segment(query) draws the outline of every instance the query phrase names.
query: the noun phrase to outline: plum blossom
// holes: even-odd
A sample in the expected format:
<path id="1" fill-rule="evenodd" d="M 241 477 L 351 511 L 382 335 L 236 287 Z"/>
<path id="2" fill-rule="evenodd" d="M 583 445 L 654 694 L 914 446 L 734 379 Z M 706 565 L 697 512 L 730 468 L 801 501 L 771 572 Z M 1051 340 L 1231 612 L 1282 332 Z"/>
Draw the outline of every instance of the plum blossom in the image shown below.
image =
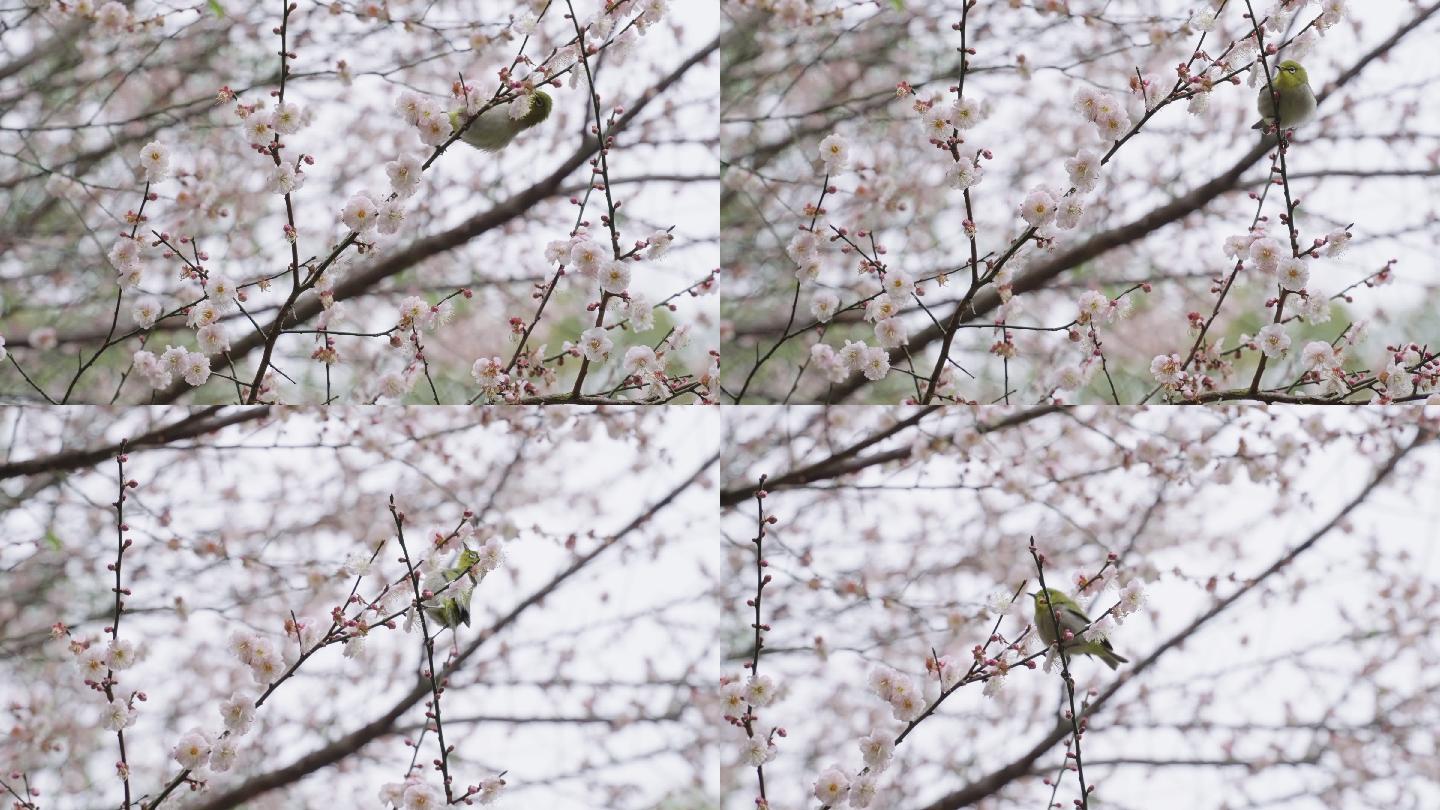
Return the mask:
<path id="1" fill-rule="evenodd" d="M 816 798 L 824 804 L 833 806 L 841 803 L 847 798 L 849 790 L 849 781 L 846 775 L 840 768 L 832 766 L 821 773 L 814 784 L 813 793 Z"/>
<path id="2" fill-rule="evenodd" d="M 1059 209 L 1056 219 L 1056 227 L 1065 230 L 1072 230 L 1078 226 L 1084 213 L 1084 202 L 1077 196 L 1072 195 L 1064 198 L 1060 201 Z"/>
<path id="3" fill-rule="evenodd" d="M 806 259 L 818 257 L 819 253 L 820 241 L 817 235 L 809 231 L 799 231 L 791 239 L 786 248 L 787 255 L 798 264 L 803 263 Z"/>
<path id="4" fill-rule="evenodd" d="M 626 352 L 622 365 L 627 374 L 645 374 L 661 370 L 655 351 L 647 346 L 632 346 Z"/>
<path id="5" fill-rule="evenodd" d="M 1306 323 L 1315 324 L 1325 324 L 1331 319 L 1331 301 L 1329 296 L 1317 290 L 1312 286 L 1307 286 L 1305 295 L 1299 306 L 1299 315 Z"/>
<path id="6" fill-rule="evenodd" d="M 1329 233 L 1326 237 L 1326 255 L 1330 257 L 1338 257 L 1343 255 L 1346 251 L 1353 235 L 1344 229 L 1338 229 Z"/>
<path id="7" fill-rule="evenodd" d="M 116 0 L 109 0 L 95 12 L 95 21 L 102 29 L 110 33 L 118 33 L 130 25 L 131 19 L 129 10 L 121 3 Z"/>
<path id="8" fill-rule="evenodd" d="M 250 730 L 255 716 L 254 700 L 247 694 L 240 692 L 233 695 L 220 704 L 220 712 L 226 729 L 238 735 L 244 735 Z"/>
<path id="9" fill-rule="evenodd" d="M 878 731 L 861 739 L 859 745 L 863 759 L 867 767 L 876 772 L 884 771 L 889 765 L 892 759 L 894 750 L 893 736 L 882 731 Z"/>
<path id="10" fill-rule="evenodd" d="M 229 738 L 223 738 L 217 742 L 211 752 L 209 762 L 211 769 L 217 772 L 226 772 L 233 766 L 238 753 L 235 741 Z"/>
<path id="11" fill-rule="evenodd" d="M 886 296 L 872 299 L 865 306 L 865 319 L 873 323 L 893 317 L 899 314 L 899 306 L 894 298 Z"/>
<path id="12" fill-rule="evenodd" d="M 1097 643 L 1109 639 L 1116 629 L 1117 623 L 1111 615 L 1107 614 L 1095 620 L 1082 634 L 1084 640 Z"/>
<path id="13" fill-rule="evenodd" d="M 741 741 L 741 760 L 751 767 L 759 767 L 774 759 L 777 752 L 775 747 L 767 736 L 757 734 L 753 737 L 747 737 Z"/>
<path id="14" fill-rule="evenodd" d="M 830 346 L 822 343 L 812 345 L 810 355 L 811 361 L 817 369 L 821 370 L 832 383 L 844 382 L 853 371 Z"/>
<path id="15" fill-rule="evenodd" d="M 477 799 L 481 805 L 488 805 L 492 804 L 499 799 L 506 784 L 504 778 L 494 777 L 481 780 L 480 787 L 480 791 L 477 795 Z"/>
<path id="16" fill-rule="evenodd" d="M 223 326 L 219 323 L 213 323 L 201 327 L 196 332 L 197 343 L 205 354 L 214 355 L 227 351 L 230 347 L 230 343 Z"/>
<path id="17" fill-rule="evenodd" d="M 508 376 L 505 372 L 504 362 L 500 357 L 483 358 L 483 357 L 476 360 L 471 369 L 472 377 L 480 387 L 482 392 L 487 395 L 493 395 L 499 392 L 508 382 Z"/>
<path id="18" fill-rule="evenodd" d="M 916 286 L 912 278 L 905 271 L 891 270 L 885 276 L 883 283 L 884 291 L 893 299 L 906 299 L 915 292 Z"/>
<path id="19" fill-rule="evenodd" d="M 123 671 L 133 666 L 139 656 L 139 652 L 133 642 L 127 639 L 113 639 L 109 645 L 107 662 L 110 669 L 117 671 Z"/>
<path id="20" fill-rule="evenodd" d="M 1287 257 L 1279 262 L 1276 270 L 1278 283 L 1283 289 L 1295 292 L 1299 292 L 1304 290 L 1309 279 L 1309 271 L 1302 259 L 1291 257 Z"/>
<path id="21" fill-rule="evenodd" d="M 896 318 L 889 318 L 877 322 L 874 327 L 874 331 L 877 341 L 882 348 L 896 348 L 906 344 L 908 337 L 908 331 L 903 322 Z M 888 355 L 886 362 L 888 366 Z"/>
<path id="22" fill-rule="evenodd" d="M 612 295 L 618 295 L 624 293 L 631 281 L 631 272 L 630 267 L 626 262 L 619 260 L 612 260 L 604 263 L 599 272 L 599 285 L 601 290 Z"/>
<path id="23" fill-rule="evenodd" d="M 931 139 L 942 140 L 947 137 L 952 126 L 949 116 L 949 110 L 939 104 L 935 104 L 921 114 L 921 123 Z"/>
<path id="24" fill-rule="evenodd" d="M 282 134 L 293 134 L 299 131 L 304 123 L 304 117 L 300 108 L 291 102 L 278 103 L 272 114 L 270 121 L 272 129 Z"/>
<path id="25" fill-rule="evenodd" d="M 378 224 L 379 212 L 378 208 L 368 195 L 362 193 L 358 193 L 352 196 L 341 211 L 341 220 L 348 228 L 357 233 L 366 233 Z"/>
<path id="26" fill-rule="evenodd" d="M 1378 380 L 1383 384 L 1387 396 L 1393 399 L 1407 397 L 1414 393 L 1415 389 L 1413 377 L 1402 361 L 1388 364 L 1383 371 L 1376 375 Z"/>
<path id="27" fill-rule="evenodd" d="M 647 240 L 648 244 L 647 254 L 647 258 L 653 260 L 662 257 L 669 249 L 674 240 L 674 236 L 672 232 L 664 230 L 655 231 Z"/>
<path id="28" fill-rule="evenodd" d="M 1233 235 L 1225 239 L 1223 243 L 1223 254 L 1232 259 L 1240 260 L 1248 256 L 1250 247 L 1257 238 L 1251 234 Z"/>
<path id="29" fill-rule="evenodd" d="M 823 268 L 823 264 L 818 257 L 808 257 L 798 264 L 795 273 L 796 279 L 803 282 L 812 282 L 818 279 L 820 273 Z"/>
<path id="30" fill-rule="evenodd" d="M 421 179 L 421 163 L 416 159 L 409 156 L 403 156 L 386 164 L 386 172 L 391 184 L 392 189 L 401 199 L 411 197 L 418 189 Z"/>
<path id="31" fill-rule="evenodd" d="M 849 802 L 851 807 L 860 808 L 868 808 L 875 798 L 877 791 L 876 777 L 870 773 L 859 777 L 851 787 L 849 794 Z"/>
<path id="32" fill-rule="evenodd" d="M 145 170 L 147 181 L 153 183 L 165 180 L 170 174 L 169 164 L 170 154 L 168 147 L 158 141 L 152 141 L 142 148 L 140 158 L 140 165 Z M 120 4 L 111 2 L 109 6 L 117 6 Z"/>
<path id="33" fill-rule="evenodd" d="M 137 717 L 137 713 L 133 706 L 124 701 L 116 701 L 107 704 L 102 710 L 101 719 L 101 725 L 109 731 L 119 731 L 132 725 Z"/>
<path id="34" fill-rule="evenodd" d="M 967 189 L 978 185 L 983 178 L 984 172 L 981 166 L 969 160 L 964 159 L 954 162 L 947 168 L 946 175 L 947 184 L 958 190 Z"/>
<path id="35" fill-rule="evenodd" d="M 1056 368 L 1050 378 L 1051 386 L 1058 390 L 1065 391 L 1072 391 L 1080 389 L 1088 382 L 1093 365 L 1079 366 L 1071 364 Z"/>
<path id="36" fill-rule="evenodd" d="M 963 98 L 954 102 L 949 113 L 950 120 L 955 128 L 964 131 L 972 128 L 981 121 L 983 117 L 981 105 L 972 98 Z"/>
<path id="37" fill-rule="evenodd" d="M 1078 191 L 1082 193 L 1089 193 L 1097 187 L 1099 180 L 1099 155 L 1090 149 L 1082 149 L 1077 155 L 1064 161 L 1071 185 Z"/>
<path id="38" fill-rule="evenodd" d="M 1277 357 L 1283 355 L 1289 348 L 1291 340 L 1283 324 L 1273 323 L 1262 328 L 1257 336 L 1257 343 L 1265 357 Z"/>
<path id="39" fill-rule="evenodd" d="M 847 167 L 849 159 L 849 145 L 845 138 L 836 133 L 832 133 L 822 140 L 820 144 L 820 156 L 825 166 L 826 172 L 833 175 L 842 171 Z"/>
<path id="40" fill-rule="evenodd" d="M 590 239 L 581 239 L 571 247 L 569 255 L 569 263 L 585 276 L 592 277 L 598 276 L 600 268 L 606 257 L 606 253 L 600 245 Z"/>
<path id="41" fill-rule="evenodd" d="M 1042 188 L 1031 190 L 1024 200 L 1020 208 L 1020 217 L 1033 227 L 1039 228 L 1048 225 L 1054 220 L 1057 210 L 1057 203 L 1053 195 L 1048 191 Z"/>
<path id="42" fill-rule="evenodd" d="M 204 384 L 210 376 L 211 372 L 209 357 L 200 352 L 188 352 L 185 357 L 180 368 L 180 372 L 183 378 L 189 385 L 198 387 Z"/>
<path id="43" fill-rule="evenodd" d="M 655 329 L 655 306 L 649 302 L 649 297 L 643 293 L 631 293 L 631 300 L 625 308 L 625 316 L 634 331 L 647 331 Z"/>
<path id="44" fill-rule="evenodd" d="M 773 678 L 768 675 L 761 674 L 752 676 L 745 684 L 745 693 L 747 702 L 754 707 L 761 708 L 771 705 L 778 695 L 778 688 Z"/>
<path id="45" fill-rule="evenodd" d="M 877 346 L 866 349 L 858 369 L 868 380 L 877 381 L 884 378 L 890 370 L 890 362 L 888 353 L 885 348 Z"/>
<path id="46" fill-rule="evenodd" d="M 183 735 L 172 750 L 172 758 L 184 768 L 193 770 L 204 765 L 210 756 L 211 745 L 208 739 L 199 730 L 193 730 Z"/>
<path id="47" fill-rule="evenodd" d="M 1301 353 L 1302 363 L 1308 369 L 1313 369 L 1332 366 L 1335 362 L 1336 358 L 1334 347 L 1326 341 L 1311 341 L 1304 346 Z"/>
<path id="48" fill-rule="evenodd" d="M 416 783 L 406 788 L 403 795 L 402 804 L 403 810 L 437 810 L 445 805 L 445 800 L 438 790 L 428 785 Z"/>
<path id="49" fill-rule="evenodd" d="M 839 308 L 839 298 L 835 293 L 827 290 L 820 290 L 812 298 L 810 309 L 813 316 L 821 323 L 827 323 L 833 318 Z"/>
<path id="50" fill-rule="evenodd" d="M 1078 304 L 1078 314 L 1076 319 L 1079 323 L 1084 324 L 1096 320 L 1110 310 L 1110 299 L 1104 294 L 1098 291 L 1092 290 L 1081 294 Z"/>
<path id="51" fill-rule="evenodd" d="M 994 673 L 987 678 L 982 693 L 983 697 L 994 698 L 1000 694 L 1005 684 L 1005 675 L 1000 673 Z"/>
<path id="52" fill-rule="evenodd" d="M 1337 25 L 1345 15 L 1346 9 L 1345 0 L 1324 0 L 1321 5 L 1321 13 L 1315 24 L 1316 28 L 1323 32 Z"/>
<path id="53" fill-rule="evenodd" d="M 282 163 L 271 170 L 271 181 L 268 188 L 277 195 L 287 195 L 305 185 L 305 174 L 297 171 L 290 163 Z"/>
<path id="54" fill-rule="evenodd" d="M 1259 269 L 1266 273 L 1274 273 L 1277 269 L 1280 261 L 1283 256 L 1283 249 L 1280 243 L 1272 238 L 1260 238 L 1251 244 L 1249 250 L 1249 256 L 1256 264 Z"/>
<path id="55" fill-rule="evenodd" d="M 1184 379 L 1183 360 L 1177 354 L 1157 355 L 1152 361 L 1150 368 L 1151 374 L 1161 385 L 1169 387 L 1177 386 Z"/>
<path id="56" fill-rule="evenodd" d="M 1144 583 L 1138 579 L 1131 579 L 1121 590 L 1118 603 L 1110 613 L 1119 622 L 1144 608 L 1147 598 L 1144 589 Z"/>
<path id="57" fill-rule="evenodd" d="M 391 200 L 381 204 L 378 215 L 377 228 L 382 235 L 392 235 L 398 232 L 406 217 L 403 204 L 400 200 Z"/>
<path id="58" fill-rule="evenodd" d="M 863 364 L 866 353 L 869 347 L 862 341 L 851 341 L 847 340 L 837 354 L 838 360 L 851 371 L 859 371 Z"/>
<path id="59" fill-rule="evenodd" d="M 149 329 L 153 327 L 162 312 L 160 302 L 152 297 L 145 297 L 136 301 L 131 310 L 132 319 L 140 329 Z"/>

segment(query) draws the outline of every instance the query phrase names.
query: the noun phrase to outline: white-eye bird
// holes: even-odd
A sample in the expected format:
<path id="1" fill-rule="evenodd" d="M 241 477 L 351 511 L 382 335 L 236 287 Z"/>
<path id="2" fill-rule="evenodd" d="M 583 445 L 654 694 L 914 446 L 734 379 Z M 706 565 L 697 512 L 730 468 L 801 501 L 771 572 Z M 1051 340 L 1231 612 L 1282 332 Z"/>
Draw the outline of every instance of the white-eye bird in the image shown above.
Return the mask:
<path id="1" fill-rule="evenodd" d="M 1271 91 L 1271 84 L 1279 98 L 1279 129 L 1283 130 L 1295 128 L 1309 121 L 1317 108 L 1317 100 L 1308 82 L 1308 74 L 1297 61 L 1287 60 L 1279 63 L 1275 75 L 1269 83 L 1261 82 L 1257 99 L 1257 108 L 1262 118 L 1251 129 L 1265 129 L 1276 125 L 1276 103 Z"/>
<path id="2" fill-rule="evenodd" d="M 503 149 L 520 133 L 545 121 L 550 114 L 553 106 L 551 97 L 543 91 L 536 90 L 531 96 L 530 110 L 519 118 L 512 118 L 507 105 L 497 106 L 485 111 L 465 130 L 461 137 L 462 141 L 484 151 L 497 152 Z M 452 132 L 457 131 L 463 126 L 468 117 L 457 110 L 450 113 Z"/>
<path id="3" fill-rule="evenodd" d="M 1052 606 L 1062 630 L 1069 630 L 1075 637 L 1062 645 L 1068 655 L 1088 655 L 1098 658 L 1114 671 L 1119 663 L 1129 663 L 1127 659 L 1116 654 L 1108 640 L 1090 641 L 1082 638 L 1081 634 L 1092 622 L 1079 605 L 1065 593 L 1052 588 L 1033 593 L 1035 622 L 1040 639 L 1048 646 L 1055 644 L 1060 635 L 1056 628 L 1056 621 L 1050 615 Z"/>
<path id="4" fill-rule="evenodd" d="M 443 572 L 443 581 L 437 579 L 427 584 L 427 589 L 436 594 L 435 599 L 425 603 L 426 615 L 444 627 L 453 629 L 462 623 L 468 627 L 470 623 L 469 607 L 474 589 L 479 583 L 475 567 L 481 555 L 467 547 L 462 549 L 455 566 Z M 467 577 L 469 581 L 450 585 L 463 577 Z"/>

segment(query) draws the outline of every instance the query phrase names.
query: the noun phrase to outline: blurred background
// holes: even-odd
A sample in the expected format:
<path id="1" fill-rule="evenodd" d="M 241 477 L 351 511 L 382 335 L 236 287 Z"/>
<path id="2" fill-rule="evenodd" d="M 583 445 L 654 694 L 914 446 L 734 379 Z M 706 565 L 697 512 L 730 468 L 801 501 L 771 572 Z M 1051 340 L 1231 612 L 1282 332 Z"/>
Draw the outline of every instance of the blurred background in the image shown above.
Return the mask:
<path id="1" fill-rule="evenodd" d="M 1331 303 L 1326 314 L 1298 320 L 1294 294 L 1285 309 L 1291 352 L 1270 362 L 1261 390 L 1276 398 L 1317 389 L 1285 385 L 1304 373 L 1299 349 L 1310 341 L 1333 342 L 1344 351 L 1343 368 L 1352 374 L 1386 368 L 1397 347 L 1433 345 L 1440 332 L 1432 302 L 1440 279 L 1430 258 L 1440 237 L 1433 192 L 1440 167 L 1440 117 L 1425 101 L 1440 75 L 1430 49 L 1440 28 L 1440 5 L 1403 0 L 1357 2 L 1136 2 L 1089 0 L 976 4 L 966 16 L 965 44 L 971 49 L 963 92 L 981 116 L 957 150 L 984 169 L 967 209 L 963 193 L 945 178 L 953 154 L 933 143 L 917 104 L 954 102 L 960 73 L 960 0 L 920 3 L 727 3 L 721 120 L 724 161 L 724 383 L 728 401 L 893 403 L 922 396 L 911 373 L 928 381 L 949 331 L 953 400 L 988 402 L 1163 402 L 1150 368 L 1153 357 L 1175 353 L 1184 359 L 1197 342 L 1196 318 L 1213 319 L 1206 341 L 1221 341 L 1202 368 L 1222 391 L 1248 388 L 1259 354 L 1236 350 L 1274 317 L 1275 282 L 1250 266 L 1226 286 L 1235 264 L 1224 243 L 1256 226 L 1288 247 L 1283 191 L 1277 186 L 1260 202 L 1275 155 L 1252 129 L 1260 85 L 1249 7 L 1262 23 L 1267 43 L 1282 46 L 1269 63 L 1298 58 L 1322 100 L 1314 121 L 1298 129 L 1286 161 L 1301 250 L 1348 227 L 1352 237 L 1341 252 L 1332 239 L 1311 262 L 1308 292 Z M 1075 107 L 1081 93 L 1108 93 L 1133 132 L 1104 165 L 1074 229 L 1045 228 L 1053 243 L 1025 243 L 994 282 L 982 285 L 956 330 L 943 329 L 972 284 L 964 220 L 974 221 L 980 263 L 1001 258 L 1026 227 L 1017 210 L 1030 190 L 1045 186 L 1057 198 L 1072 186 L 1065 162 L 1088 149 L 1101 158 L 1115 145 Z M 923 297 L 902 296 L 896 317 L 909 342 L 889 345 L 890 374 L 877 383 L 856 373 L 831 377 L 812 347 L 878 340 L 865 306 L 881 291 L 873 272 L 861 272 L 861 255 L 922 284 Z M 800 282 L 786 245 L 813 220 L 820 239 L 815 277 Z M 1099 319 L 1096 336 L 1076 320 L 1082 295 L 1095 290 L 1129 312 Z M 848 168 L 830 174 L 821 216 L 814 216 L 826 174 L 820 142 L 834 133 L 848 145 Z M 841 310 L 827 325 L 812 312 L 812 302 L 831 294 Z M 1197 99 L 1172 100 L 1175 88 L 1206 89 Z M 1176 83 L 1181 64 L 1197 82 Z M 1374 399 L 1374 390 L 1362 390 L 1351 401 Z"/>
<path id="2" fill-rule="evenodd" d="M 718 775 L 710 728 L 695 699 L 715 683 L 717 613 L 708 594 L 717 555 L 714 516 L 718 413 L 688 409 L 606 412 L 512 408 L 472 409 L 8 409 L 0 413 L 7 449 L 0 471 L 0 712 L 0 756 L 7 785 L 38 788 L 38 805 L 56 810 L 120 805 L 116 734 L 100 725 L 105 696 L 86 687 L 69 643 L 99 640 L 112 623 L 117 481 L 114 442 L 135 440 L 124 475 L 137 483 L 124 505 L 133 545 L 123 557 L 123 585 L 130 590 L 119 633 L 142 653 L 138 665 L 118 674 L 117 694 L 146 693 L 125 736 L 134 800 L 151 799 L 181 770 L 170 754 L 181 735 L 195 728 L 218 737 L 221 704 L 237 692 L 256 697 L 263 689 L 230 647 L 233 634 L 252 633 L 275 644 L 292 664 L 298 651 L 291 617 L 324 630 L 353 587 L 364 603 L 347 606 L 353 618 L 404 571 L 387 498 L 405 514 L 408 554 L 451 565 L 454 550 L 434 551 L 430 532 L 452 533 L 473 512 L 474 546 L 493 538 L 503 543 L 504 563 L 475 588 L 471 624 L 452 633 L 430 624 L 438 667 L 454 652 L 462 656 L 441 701 L 456 790 L 506 772 L 501 807 L 694 809 L 713 805 Z M 201 772 L 209 789 L 192 797 L 184 785 L 166 801 L 181 807 L 378 807 L 381 785 L 403 781 L 411 762 L 437 788 L 435 733 L 421 733 L 429 696 L 419 624 L 407 632 L 401 619 L 394 628 L 372 627 L 357 658 L 333 644 L 312 655 L 261 706 L 229 772 Z M 378 550 L 372 569 L 358 580 L 349 567 Z"/>
<path id="3" fill-rule="evenodd" d="M 282 4 L 220 2 L 181 5 L 148 2 L 120 5 L 119 21 L 88 4 L 16 3 L 0 11 L 0 155 L 0 333 L 14 362 L 0 372 L 0 394 L 14 401 L 147 402 L 153 392 L 130 364 L 137 349 L 200 348 L 182 313 L 144 330 L 131 314 L 137 300 L 154 299 L 169 314 L 201 300 L 204 290 L 150 233 L 161 233 L 192 262 L 247 288 L 246 312 L 232 310 L 220 321 L 232 350 L 212 351 L 211 370 L 251 381 L 276 313 L 292 290 L 285 228 L 293 220 L 300 262 L 317 266 L 350 231 L 340 223 L 340 209 L 358 192 L 380 203 L 392 188 L 386 165 L 405 156 L 423 164 L 433 151 L 397 110 L 406 93 L 458 107 L 452 88 L 461 78 L 487 100 L 499 89 L 502 69 L 516 81 L 536 79 L 542 65 L 559 78 L 551 118 L 493 155 L 457 142 L 425 169 L 397 233 L 367 235 L 374 248 L 363 255 L 349 247 L 327 274 L 338 307 L 322 309 L 317 289 L 305 291 L 272 356 L 279 375 L 274 400 L 293 404 L 385 401 L 461 404 L 477 397 L 470 369 L 476 359 L 516 355 L 515 318 L 531 329 L 521 360 L 554 374 L 529 376 L 536 397 L 571 389 L 580 362 L 560 363 L 561 353 L 594 323 L 595 284 L 573 270 L 555 284 L 558 264 L 546 248 L 582 226 L 608 247 L 606 194 L 594 188 L 594 122 L 570 14 L 585 26 L 602 119 L 621 107 L 634 115 L 617 129 L 606 162 L 622 253 L 668 228 L 674 240 L 663 255 L 634 265 L 630 290 L 648 299 L 655 322 L 609 329 L 615 350 L 610 363 L 592 369 L 583 393 L 608 392 L 623 380 L 619 362 L 630 345 L 656 346 L 673 333 L 666 372 L 683 383 L 706 371 L 717 346 L 718 186 L 716 174 L 717 6 L 708 3 L 667 14 L 660 4 L 633 2 L 473 2 L 300 3 L 284 22 L 291 59 L 284 99 L 299 109 L 304 126 L 284 139 L 287 162 L 310 156 L 291 208 L 272 188 L 273 161 L 253 149 L 245 125 L 275 107 Z M 154 140 L 168 147 L 173 177 L 155 185 L 145 206 L 143 280 L 120 297 L 110 250 L 142 203 L 141 148 Z M 397 326 L 402 301 L 413 296 L 454 307 L 447 325 L 423 329 L 424 369 L 404 328 L 393 347 L 384 332 Z M 156 401 L 229 402 L 236 388 L 218 378 L 196 391 L 182 384 L 152 394 Z M 320 327 L 330 330 L 339 360 L 327 365 L 314 358 Z M 409 386 L 401 393 L 383 384 L 386 375 L 403 375 Z M 613 303 L 606 324 L 617 325 L 625 313 Z M 242 121 L 236 109 L 253 105 L 258 113 Z"/>
<path id="4" fill-rule="evenodd" d="M 1435 622 L 1440 616 L 1440 553 L 1434 540 L 1438 416 L 1414 409 L 1326 410 L 1311 408 L 992 409 L 799 407 L 726 410 L 729 431 L 722 495 L 727 574 L 719 596 L 725 618 L 725 675 L 742 678 L 753 649 L 757 481 L 768 473 L 764 554 L 773 583 L 762 594 L 766 637 L 759 668 L 777 681 L 778 701 L 758 710 L 757 730 L 785 729 L 763 773 L 772 806 L 821 806 L 810 792 L 820 772 L 835 766 L 854 780 L 863 765 L 858 740 L 872 733 L 892 739 L 905 726 L 870 686 L 871 673 L 887 666 L 907 675 L 933 704 L 939 688 L 926 660 L 948 655 L 963 673 L 994 627 L 1001 638 L 986 649 L 991 659 L 1026 634 L 1033 608 L 1019 589 L 1038 591 L 1029 540 L 1046 556 L 1046 584 L 1074 594 L 1078 577 L 1092 577 L 1115 555 L 1098 588 L 1078 599 L 1094 618 L 1118 603 L 1124 585 L 1140 587 L 1145 602 L 1110 635 L 1115 650 L 1130 661 L 1113 672 L 1092 658 L 1073 659 L 1077 705 L 1094 704 L 1081 749 L 1093 807 L 1147 809 L 1181 797 L 1195 810 L 1238 808 L 1428 807 L 1440 800 L 1440 772 L 1436 771 Z M 1066 698 L 1057 663 L 1053 671 L 1015 667 L 994 686 L 981 681 L 956 690 L 899 745 L 870 806 L 919 808 L 1068 806 L 1080 796 L 1074 772 L 1060 776 L 1071 725 L 1060 714 Z M 755 769 L 740 762 L 746 735 L 733 727 L 721 746 L 723 808 L 751 808 L 758 790 Z"/>

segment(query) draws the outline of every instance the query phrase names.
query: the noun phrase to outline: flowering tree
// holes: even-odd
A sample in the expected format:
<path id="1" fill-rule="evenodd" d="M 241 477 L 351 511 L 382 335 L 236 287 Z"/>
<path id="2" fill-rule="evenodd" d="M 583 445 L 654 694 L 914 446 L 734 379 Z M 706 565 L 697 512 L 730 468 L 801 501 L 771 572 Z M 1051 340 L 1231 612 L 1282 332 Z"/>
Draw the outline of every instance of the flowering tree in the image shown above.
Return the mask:
<path id="1" fill-rule="evenodd" d="M 713 8 L 670 14 L 666 0 L 524 0 L 476 5 L 468 2 L 263 3 L 31 2 L 0 10 L 4 33 L 3 202 L 0 243 L 0 395 L 46 402 L 663 402 L 709 398 L 715 361 L 716 267 L 714 84 L 718 70 Z"/>
<path id="2" fill-rule="evenodd" d="M 723 318 L 727 402 L 1206 402 L 1220 400 L 1327 403 L 1421 399 L 1436 388 L 1439 327 L 1430 303 L 1440 281 L 1428 256 L 1440 241 L 1426 198 L 1437 175 L 1435 117 L 1422 101 L 1433 89 L 1430 50 L 1440 3 L 1284 0 L 834 2 L 742 0 L 727 21 L 722 132 L 726 162 L 722 211 L 727 277 Z M 1253 130 L 1259 97 L 1275 98 L 1280 64 L 1301 59 L 1320 106 L 1314 120 Z"/>
<path id="3" fill-rule="evenodd" d="M 136 409 L 117 416 L 88 408 L 0 411 L 4 434 L 18 438 L 0 469 L 0 695 L 0 796 L 17 809 L 148 808 L 439 807 L 450 803 L 569 808 L 695 808 L 716 790 L 710 730 L 693 703 L 715 676 L 712 636 L 716 620 L 704 573 L 714 557 L 718 414 L 708 410 L 546 411 L 535 408 L 456 408 L 299 410 L 262 408 Z"/>
<path id="4" fill-rule="evenodd" d="M 1432 628 L 1440 617 L 1440 575 L 1430 530 L 1440 457 L 1440 414 L 1409 408 L 1338 412 L 1296 407 L 955 409 L 935 406 L 889 409 L 749 408 L 731 421 L 722 494 L 728 575 L 719 593 L 730 632 L 715 718 L 730 729 L 722 749 L 722 807 L 1084 808 L 1161 806 L 1181 795 L 1190 808 L 1370 806 L 1381 795 L 1396 806 L 1431 806 L 1440 800 L 1431 751 L 1437 704 L 1426 673 L 1438 663 Z M 1062 616 L 1063 642 L 1040 618 L 1072 594 L 1078 605 Z"/>

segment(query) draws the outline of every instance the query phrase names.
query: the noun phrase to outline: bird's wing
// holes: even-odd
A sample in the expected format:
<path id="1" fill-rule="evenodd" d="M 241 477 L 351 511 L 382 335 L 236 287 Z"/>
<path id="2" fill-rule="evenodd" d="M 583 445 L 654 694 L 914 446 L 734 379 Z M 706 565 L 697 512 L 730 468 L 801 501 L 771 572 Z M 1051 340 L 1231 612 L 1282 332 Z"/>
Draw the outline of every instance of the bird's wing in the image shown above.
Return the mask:
<path id="1" fill-rule="evenodd" d="M 1070 631 L 1077 636 L 1093 622 L 1084 612 L 1073 606 L 1064 606 L 1059 608 L 1060 616 L 1060 626 Z M 1109 651 L 1114 651 L 1108 639 L 1103 639 L 1098 642 L 1100 646 Z"/>
<path id="2" fill-rule="evenodd" d="M 1068 630 L 1077 635 L 1091 623 L 1089 618 L 1084 612 L 1073 606 L 1065 605 L 1057 605 L 1056 609 L 1059 616 L 1059 626 L 1064 630 Z"/>

